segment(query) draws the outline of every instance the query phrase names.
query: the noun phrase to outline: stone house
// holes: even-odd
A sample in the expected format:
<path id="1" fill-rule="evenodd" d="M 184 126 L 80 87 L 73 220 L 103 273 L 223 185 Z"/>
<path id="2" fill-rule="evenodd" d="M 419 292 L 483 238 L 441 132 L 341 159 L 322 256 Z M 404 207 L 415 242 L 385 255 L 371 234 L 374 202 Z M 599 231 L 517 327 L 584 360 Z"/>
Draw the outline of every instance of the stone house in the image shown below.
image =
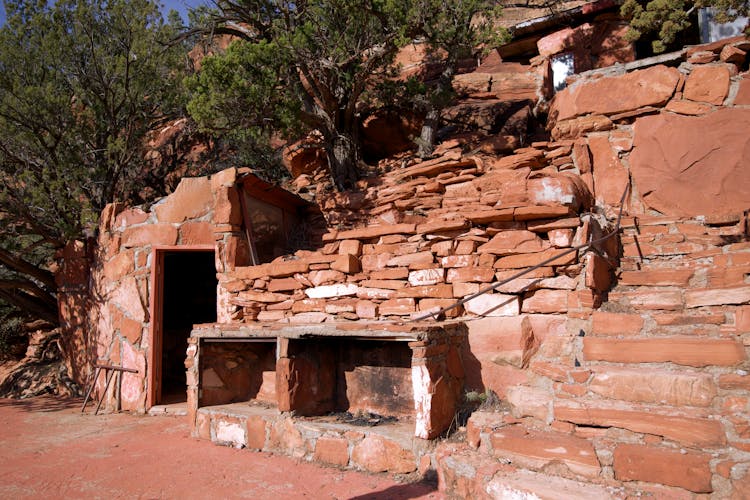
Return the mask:
<path id="1" fill-rule="evenodd" d="M 581 72 L 553 96 L 549 91 L 551 61 L 568 43 L 542 54 L 553 42 L 538 39 L 540 56 L 528 69 L 526 97 L 546 106 L 548 138 L 523 146 L 491 126 L 485 139 L 459 135 L 440 144 L 431 160 L 381 161 L 382 175 L 362 180 L 356 192 L 317 194 L 317 206 L 260 180 L 245 169 L 231 168 L 206 178 L 183 179 L 175 193 L 147 208 L 106 207 L 94 251 L 71 244 L 62 275 L 75 276 L 60 296 L 72 371 L 83 381 L 95 361 L 137 369 L 122 375 L 104 396 L 109 408 L 143 412 L 183 397 L 194 436 L 225 444 L 282 453 L 337 466 L 392 473 L 437 472 L 441 489 L 450 497 L 497 498 L 523 494 L 556 499 L 564 491 L 574 498 L 677 497 L 710 494 L 717 498 L 746 498 L 750 481 L 750 226 L 750 80 L 745 37 L 687 48 L 671 55 Z M 509 62 L 498 60 L 457 78 L 467 103 L 501 100 L 509 88 Z M 475 409 L 466 394 L 495 394 L 501 402 Z M 461 440 L 434 440 L 459 426 L 466 432 Z M 92 262 L 88 276 L 74 273 Z"/>

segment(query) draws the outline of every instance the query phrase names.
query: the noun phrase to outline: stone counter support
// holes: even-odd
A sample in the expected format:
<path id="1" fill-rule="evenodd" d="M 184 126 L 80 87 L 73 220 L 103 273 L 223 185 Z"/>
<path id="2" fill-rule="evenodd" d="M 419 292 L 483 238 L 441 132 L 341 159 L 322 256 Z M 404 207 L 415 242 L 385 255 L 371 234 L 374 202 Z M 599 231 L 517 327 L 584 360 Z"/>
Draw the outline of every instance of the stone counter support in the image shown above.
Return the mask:
<path id="1" fill-rule="evenodd" d="M 208 342 L 276 342 L 275 389 L 275 404 L 279 412 L 293 412 L 297 415 L 308 416 L 323 415 L 338 411 L 385 413 L 415 421 L 415 436 L 431 440 L 446 431 L 453 421 L 463 386 L 464 373 L 460 350 L 467 336 L 464 324 L 456 323 L 439 327 L 432 325 L 418 327 L 389 325 L 363 329 L 360 324 L 355 331 L 345 327 L 314 325 L 310 327 L 290 326 L 282 329 L 278 326 L 249 328 L 244 325 L 204 325 L 193 330 L 189 343 L 186 362 L 187 371 L 189 419 L 196 435 L 196 417 L 199 407 L 207 406 L 204 391 L 207 377 L 215 377 L 215 372 L 201 358 Z M 235 401 L 219 401 L 212 399 L 207 405 L 230 403 Z"/>

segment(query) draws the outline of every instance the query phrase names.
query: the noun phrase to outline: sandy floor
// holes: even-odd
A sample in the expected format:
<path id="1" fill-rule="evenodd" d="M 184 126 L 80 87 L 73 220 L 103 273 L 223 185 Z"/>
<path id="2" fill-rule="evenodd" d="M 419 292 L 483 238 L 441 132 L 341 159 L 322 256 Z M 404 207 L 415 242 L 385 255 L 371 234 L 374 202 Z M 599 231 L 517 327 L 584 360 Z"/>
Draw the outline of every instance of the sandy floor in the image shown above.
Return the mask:
<path id="1" fill-rule="evenodd" d="M 191 438 L 184 417 L 159 417 L 118 414 L 93 416 L 91 405 L 84 416 L 80 412 L 80 401 L 66 401 L 46 397 L 26 400 L 0 399 L 0 498 L 181 498 L 242 498 L 279 500 L 300 498 L 321 499 L 442 499 L 431 484 L 399 484 L 387 476 L 372 475 L 321 467 L 284 457 L 217 446 Z"/>

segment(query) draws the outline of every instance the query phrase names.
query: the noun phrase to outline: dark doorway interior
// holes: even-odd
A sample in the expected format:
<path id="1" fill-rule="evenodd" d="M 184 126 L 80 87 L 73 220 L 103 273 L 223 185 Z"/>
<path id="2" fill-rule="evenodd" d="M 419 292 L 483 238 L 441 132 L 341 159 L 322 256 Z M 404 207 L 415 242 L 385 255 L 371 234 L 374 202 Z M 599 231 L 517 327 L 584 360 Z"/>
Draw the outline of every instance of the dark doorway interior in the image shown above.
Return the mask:
<path id="1" fill-rule="evenodd" d="M 161 372 L 162 376 L 160 404 L 173 403 L 186 400 L 186 378 L 184 362 L 186 357 L 187 341 L 194 324 L 216 322 L 216 296 L 217 280 L 213 251 L 176 251 L 165 253 L 163 271 L 163 308 Z"/>

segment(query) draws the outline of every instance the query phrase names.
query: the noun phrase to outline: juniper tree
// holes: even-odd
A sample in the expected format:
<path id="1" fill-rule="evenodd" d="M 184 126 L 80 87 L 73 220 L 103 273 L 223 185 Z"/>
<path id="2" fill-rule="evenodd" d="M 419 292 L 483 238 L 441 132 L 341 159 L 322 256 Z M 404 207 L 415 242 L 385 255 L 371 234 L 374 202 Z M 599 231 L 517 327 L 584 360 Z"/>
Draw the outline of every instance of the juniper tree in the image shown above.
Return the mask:
<path id="1" fill-rule="evenodd" d="M 203 31 L 212 34 L 230 34 L 238 39 L 223 53 L 203 60 L 201 71 L 188 80 L 192 95 L 188 110 L 201 126 L 218 134 L 229 134 L 240 140 L 261 144 L 274 132 L 283 132 L 288 138 L 313 130 L 320 131 L 334 183 L 338 189 L 350 188 L 359 177 L 360 144 L 358 135 L 359 117 L 362 112 L 384 104 L 378 84 L 393 78 L 398 70 L 393 64 L 397 50 L 418 37 L 424 38 L 433 50 L 448 50 L 447 71 L 426 99 L 433 109 L 447 92 L 456 59 L 478 41 L 488 23 L 471 24 L 471 19 L 482 12 L 491 13 L 494 2 L 474 0 L 448 0 L 441 2 L 430 0 L 315 0 L 303 2 L 280 0 L 218 0 L 219 13 Z"/>
<path id="2" fill-rule="evenodd" d="M 167 47 L 160 42 L 172 38 L 175 31 L 163 23 L 158 4 L 150 0 L 61 0 L 51 5 L 45 0 L 6 1 L 7 22 L 0 30 L 0 260 L 0 298 L 34 316 L 57 322 L 56 287 L 50 268 L 55 251 L 63 247 L 68 240 L 94 234 L 98 214 L 107 202 L 130 199 L 139 188 L 142 175 L 149 166 L 142 155 L 146 133 L 177 110 L 180 80 L 177 62 L 183 56 L 181 47 Z"/>
<path id="3" fill-rule="evenodd" d="M 648 2 L 641 0 L 626 0 L 621 7 L 621 13 L 630 23 L 630 29 L 627 36 L 632 42 L 647 34 L 652 34 L 656 37 L 652 44 L 654 52 L 663 52 L 669 44 L 673 43 L 681 33 L 691 25 L 691 14 L 699 8 L 713 8 L 716 14 L 715 20 L 719 22 L 727 22 L 735 19 L 739 16 L 748 16 L 750 12 L 750 3 L 745 0 L 652 0 Z"/>

